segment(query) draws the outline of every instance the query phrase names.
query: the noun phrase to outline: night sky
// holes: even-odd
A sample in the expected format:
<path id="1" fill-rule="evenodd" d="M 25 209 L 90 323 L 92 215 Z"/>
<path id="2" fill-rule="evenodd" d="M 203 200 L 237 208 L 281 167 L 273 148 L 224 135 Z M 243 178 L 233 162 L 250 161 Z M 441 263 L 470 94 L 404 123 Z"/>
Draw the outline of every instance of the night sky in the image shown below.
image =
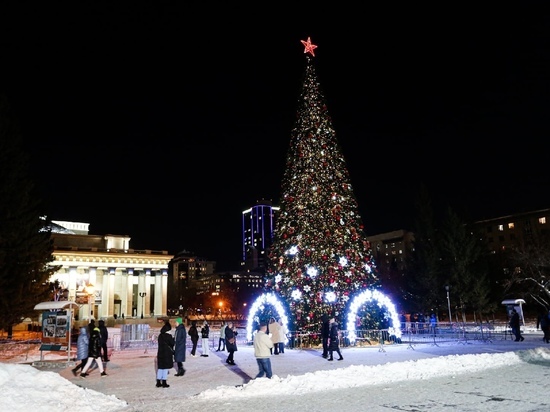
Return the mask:
<path id="1" fill-rule="evenodd" d="M 133 249 L 167 250 L 173 254 L 185 249 L 218 263 L 218 270 L 238 269 L 241 256 L 241 212 L 263 198 L 277 202 L 305 64 L 303 41 L 309 36 L 316 48 L 316 69 L 359 204 L 367 236 L 413 226 L 414 200 L 421 183 L 426 184 L 438 211 L 450 206 L 465 218 L 482 219 L 550 207 L 548 161 L 550 110 L 550 18 L 537 8 L 471 9 L 461 2 L 462 9 L 349 6 L 262 6 L 262 10 L 240 4 L 193 6 L 159 4 L 130 6 L 81 4 L 64 7 L 49 4 L 18 10 L 0 5 L 0 82 L 17 116 L 32 160 L 36 183 L 50 207 L 51 219 L 90 222 L 90 233 L 130 235 Z"/>

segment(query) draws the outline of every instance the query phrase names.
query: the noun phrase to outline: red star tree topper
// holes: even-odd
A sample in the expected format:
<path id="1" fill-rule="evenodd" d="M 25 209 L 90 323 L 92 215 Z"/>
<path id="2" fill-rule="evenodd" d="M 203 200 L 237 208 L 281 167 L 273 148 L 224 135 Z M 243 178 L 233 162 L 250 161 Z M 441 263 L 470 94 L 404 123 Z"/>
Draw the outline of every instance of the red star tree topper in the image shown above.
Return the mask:
<path id="1" fill-rule="evenodd" d="M 308 41 L 301 40 L 301 42 L 304 46 L 305 48 L 304 53 L 308 53 L 308 52 L 313 56 L 315 56 L 314 51 L 318 46 L 311 43 L 311 40 L 309 36 L 307 40 Z"/>

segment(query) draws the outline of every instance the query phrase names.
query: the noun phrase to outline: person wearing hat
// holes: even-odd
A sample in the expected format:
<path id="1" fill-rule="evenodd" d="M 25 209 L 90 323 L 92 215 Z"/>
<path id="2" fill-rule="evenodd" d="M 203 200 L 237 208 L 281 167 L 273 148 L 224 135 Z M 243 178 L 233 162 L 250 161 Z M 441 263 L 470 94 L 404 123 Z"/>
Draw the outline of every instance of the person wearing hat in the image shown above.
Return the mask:
<path id="1" fill-rule="evenodd" d="M 166 388 L 171 386 L 167 384 L 167 378 L 169 370 L 173 368 L 174 362 L 174 337 L 168 332 L 172 329 L 169 320 L 165 320 L 157 340 L 158 345 L 157 354 L 157 380 L 156 387 L 161 387 Z"/>
<path id="2" fill-rule="evenodd" d="M 255 378 L 262 378 L 264 375 L 271 380 L 272 374 L 271 358 L 270 360 L 271 350 L 274 345 L 271 339 L 267 334 L 267 323 L 263 322 L 259 324 L 259 330 L 255 334 L 253 339 L 254 353 L 258 365 L 259 371 Z"/>
<path id="3" fill-rule="evenodd" d="M 185 374 L 185 370 L 183 366 L 183 362 L 185 362 L 186 352 L 186 345 L 187 333 L 181 317 L 178 317 L 175 322 L 176 326 L 175 331 L 175 341 L 174 360 L 177 364 L 177 372 L 174 376 L 182 376 Z"/>

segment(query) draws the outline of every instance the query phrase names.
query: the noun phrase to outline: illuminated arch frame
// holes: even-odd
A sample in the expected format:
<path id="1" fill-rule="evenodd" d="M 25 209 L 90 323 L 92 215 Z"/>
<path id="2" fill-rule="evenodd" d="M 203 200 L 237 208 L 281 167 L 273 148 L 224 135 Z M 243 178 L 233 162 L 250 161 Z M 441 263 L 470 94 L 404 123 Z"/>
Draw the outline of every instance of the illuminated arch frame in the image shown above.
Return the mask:
<path id="1" fill-rule="evenodd" d="M 401 339 L 400 319 L 394 305 L 389 298 L 382 293 L 376 290 L 366 290 L 355 297 L 349 307 L 347 318 L 348 320 L 346 327 L 350 343 L 354 343 L 356 339 L 355 329 L 355 323 L 358 311 L 362 304 L 375 300 L 380 308 L 384 307 L 389 313 L 392 321 L 392 326 L 388 330 L 389 334 Z M 253 335 L 253 325 L 256 313 L 261 310 L 263 305 L 270 304 L 275 308 L 285 327 L 288 331 L 288 317 L 282 304 L 277 296 L 272 293 L 264 293 L 257 298 L 250 309 L 248 319 L 246 331 L 247 333 L 247 340 L 251 342 Z M 396 329 L 393 325 L 400 325 Z M 285 344 L 287 339 L 285 336 Z"/>
<path id="2" fill-rule="evenodd" d="M 376 290 L 366 290 L 355 297 L 349 306 L 346 329 L 348 330 L 348 336 L 350 343 L 354 343 L 356 339 L 356 333 L 355 335 L 357 313 L 359 309 L 364 303 L 372 301 L 377 301 L 379 307 L 384 307 L 389 312 L 392 322 L 392 326 L 388 328 L 389 335 L 397 338 L 401 338 L 401 334 L 400 319 L 394 305 L 389 298 L 382 293 Z M 397 327 L 394 325 L 400 325 Z"/>
<path id="3" fill-rule="evenodd" d="M 277 312 L 278 315 L 282 321 L 285 328 L 288 332 L 288 317 L 285 311 L 284 307 L 279 299 L 275 294 L 271 293 L 264 293 L 257 298 L 250 309 L 248 319 L 246 331 L 247 333 L 247 340 L 251 342 L 253 335 L 253 324 L 255 320 L 255 316 L 258 311 L 262 310 L 262 305 L 269 304 L 273 306 Z M 284 340 L 285 344 L 288 340 L 285 335 Z"/>

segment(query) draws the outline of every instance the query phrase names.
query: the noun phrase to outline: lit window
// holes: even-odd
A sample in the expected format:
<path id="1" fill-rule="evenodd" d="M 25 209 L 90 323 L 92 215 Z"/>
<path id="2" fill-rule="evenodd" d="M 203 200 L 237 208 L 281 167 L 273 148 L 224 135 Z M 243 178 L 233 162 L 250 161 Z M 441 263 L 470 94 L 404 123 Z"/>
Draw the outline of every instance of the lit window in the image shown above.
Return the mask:
<path id="1" fill-rule="evenodd" d="M 499 231 L 503 231 L 504 228 L 503 225 L 498 225 L 498 229 Z"/>
<path id="2" fill-rule="evenodd" d="M 544 217 L 539 218 L 539 224 L 546 224 L 546 218 Z"/>
<path id="3" fill-rule="evenodd" d="M 514 229 L 514 223 L 508 223 L 508 228 L 510 229 Z"/>

